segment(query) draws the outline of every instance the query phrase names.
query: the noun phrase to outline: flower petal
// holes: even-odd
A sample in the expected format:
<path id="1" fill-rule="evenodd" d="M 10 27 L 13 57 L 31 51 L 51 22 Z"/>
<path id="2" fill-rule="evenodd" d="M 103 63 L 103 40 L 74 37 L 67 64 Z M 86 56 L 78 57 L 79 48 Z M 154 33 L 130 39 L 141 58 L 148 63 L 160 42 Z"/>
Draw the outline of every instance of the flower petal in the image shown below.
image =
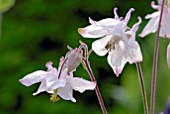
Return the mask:
<path id="1" fill-rule="evenodd" d="M 118 45 L 117 43 L 115 46 L 115 49 L 113 49 L 110 51 L 107 60 L 108 58 L 108 64 L 109 62 L 110 66 L 120 66 L 122 64 L 123 56 L 125 52 L 125 48 L 126 50 L 125 45 L 121 40 Z"/>
<path id="2" fill-rule="evenodd" d="M 170 13 L 165 12 L 163 16 L 162 25 L 160 31 L 160 35 L 161 37 L 165 37 L 170 35 L 170 28 L 169 30 L 170 22 L 169 24 L 170 17 Z"/>
<path id="3" fill-rule="evenodd" d="M 23 78 L 19 80 L 22 84 L 26 86 L 30 86 L 31 85 L 39 82 L 43 80 L 43 77 L 44 79 L 47 75 L 47 72 L 45 71 L 40 70 L 36 71 L 27 75 Z"/>
<path id="4" fill-rule="evenodd" d="M 138 62 L 141 62 L 143 59 L 142 55 L 139 44 L 138 44 L 135 40 L 134 45 L 133 47 L 129 47 L 128 52 L 127 50 L 128 53 L 127 54 L 128 60 L 130 64 Z"/>
<path id="5" fill-rule="evenodd" d="M 48 91 L 48 87 L 45 81 L 42 81 L 38 89 L 35 93 L 33 93 L 34 96 L 42 92 L 47 91 Z"/>
<path id="6" fill-rule="evenodd" d="M 122 43 L 124 42 L 120 42 L 118 46 L 117 44 L 114 50 L 111 50 L 111 53 L 110 51 L 107 59 L 109 64 L 112 68 L 117 77 L 119 76 L 119 73 L 120 75 L 124 67 L 127 62 L 127 58 L 125 58 L 124 54 L 126 53 L 125 50 L 126 49 L 125 44 Z"/>
<path id="7" fill-rule="evenodd" d="M 92 44 L 92 48 L 95 53 L 100 56 L 102 56 L 106 55 L 109 50 L 107 49 L 106 48 L 107 43 L 111 40 L 112 35 L 107 35 L 109 36 L 106 36 L 100 39 L 93 42 Z"/>
<path id="8" fill-rule="evenodd" d="M 106 34 L 106 30 L 105 30 L 100 26 L 99 26 L 92 25 L 88 26 L 84 28 L 79 28 L 78 30 L 79 34 L 80 34 L 85 38 L 98 38 L 104 36 Z"/>
<path id="9" fill-rule="evenodd" d="M 96 83 L 94 82 L 88 81 L 82 78 L 76 78 L 78 77 L 74 78 L 69 76 L 67 78 L 68 83 L 70 83 L 70 84 L 74 90 L 81 92 L 81 93 L 85 91 L 86 90 L 94 90 L 95 89 Z"/>
<path id="10" fill-rule="evenodd" d="M 141 32 L 139 36 L 142 37 L 144 37 L 151 33 L 157 32 L 156 31 L 158 27 L 159 16 L 151 18 L 147 24 L 144 28 L 142 32 Z"/>
<path id="11" fill-rule="evenodd" d="M 113 66 L 110 62 L 110 65 L 112 68 L 116 76 L 118 77 L 121 73 L 124 67 L 127 62 L 127 60 L 126 59 L 122 59 L 122 62 L 120 66 Z M 109 60 L 108 61 L 109 63 Z"/>
<path id="12" fill-rule="evenodd" d="M 61 88 L 58 88 L 58 94 L 62 99 L 67 100 L 71 100 L 72 102 L 76 102 L 76 101 L 73 97 L 73 89 L 69 83 L 66 83 L 65 87 Z"/>

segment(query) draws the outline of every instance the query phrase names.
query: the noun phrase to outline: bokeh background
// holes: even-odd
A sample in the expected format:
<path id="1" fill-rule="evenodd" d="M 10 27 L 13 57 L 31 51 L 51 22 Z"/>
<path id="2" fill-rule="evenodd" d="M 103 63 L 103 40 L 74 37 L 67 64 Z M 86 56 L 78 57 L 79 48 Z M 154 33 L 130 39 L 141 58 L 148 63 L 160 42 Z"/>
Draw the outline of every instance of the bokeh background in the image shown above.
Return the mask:
<path id="1" fill-rule="evenodd" d="M 49 94 L 45 93 L 45 92 L 33 97 L 32 93 L 35 92 L 39 84 L 32 85 L 31 87 L 26 87 L 20 84 L 18 80 L 27 74 L 39 69 L 46 70 L 45 63 L 48 61 L 53 61 L 54 66 L 58 67 L 59 58 L 68 52 L 67 45 L 74 47 L 79 46 L 79 40 L 81 40 L 87 44 L 91 49 L 91 44 L 95 39 L 85 39 L 80 36 L 77 31 L 78 28 L 88 25 L 88 16 L 95 20 L 99 20 L 104 18 L 113 17 L 113 7 L 119 7 L 118 14 L 124 17 L 129 8 L 133 7 L 135 10 L 129 23 L 130 28 L 137 20 L 137 16 L 140 16 L 144 19 L 138 31 L 139 34 L 147 22 L 144 18 L 145 15 L 154 11 L 150 6 L 151 0 L 82 0 L 16 0 L 15 5 L 6 12 L 1 15 L 3 17 L 2 22 L 2 36 L 0 40 L 0 114 L 102 114 L 101 110 L 96 97 L 95 91 L 85 91 L 82 95 L 78 92 L 74 91 L 74 96 L 78 102 L 75 103 L 68 101 L 61 100 L 55 103 L 51 103 Z M 135 64 L 127 64 L 124 69 L 122 74 L 117 79 L 107 61 L 107 57 L 99 57 L 93 52 L 90 57 L 91 66 L 96 78 L 109 114 L 143 114 L 143 106 L 141 96 L 140 86 Z M 161 38 L 160 41 L 160 45 L 158 67 L 157 90 L 156 93 L 156 113 L 163 111 L 166 106 L 166 101 L 170 93 L 170 71 L 168 68 L 166 61 L 166 50 L 169 40 Z M 144 61 L 141 63 L 144 76 L 149 104 L 150 104 L 150 90 L 152 70 L 153 51 L 156 34 L 151 34 L 145 38 L 135 37 L 140 44 L 143 55 Z M 74 75 L 90 80 L 88 75 L 81 65 L 80 66 Z M 3 1 L 12 1 L 10 0 L 0 0 Z"/>

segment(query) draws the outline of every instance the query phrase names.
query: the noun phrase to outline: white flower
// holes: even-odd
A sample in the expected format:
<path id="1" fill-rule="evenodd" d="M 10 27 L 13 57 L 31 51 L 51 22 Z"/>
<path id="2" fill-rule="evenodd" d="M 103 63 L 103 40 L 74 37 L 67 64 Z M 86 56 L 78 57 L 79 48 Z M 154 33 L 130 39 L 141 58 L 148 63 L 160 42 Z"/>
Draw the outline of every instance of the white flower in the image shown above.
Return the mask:
<path id="1" fill-rule="evenodd" d="M 160 17 L 161 8 L 162 4 L 162 0 L 158 0 L 158 4 L 160 5 L 155 5 L 155 3 L 153 0 L 151 3 L 152 8 L 157 10 L 159 10 L 151 14 L 146 15 L 145 19 L 150 19 L 146 26 L 145 26 L 143 30 L 140 34 L 141 37 L 144 37 L 151 33 L 155 33 L 157 31 L 158 27 L 158 25 Z M 169 30 L 170 22 L 169 24 L 170 16 L 170 0 L 166 0 L 166 1 L 164 5 L 163 15 L 161 25 L 160 31 L 160 35 L 161 37 L 165 37 L 170 38 L 170 28 Z"/>
<path id="2" fill-rule="evenodd" d="M 131 12 L 135 10 L 132 8 L 131 8 L 126 15 L 124 19 L 118 17 L 117 13 L 116 12 L 117 9 L 114 9 L 115 18 L 113 19 L 107 18 L 109 19 L 104 19 L 100 21 L 96 22 L 96 21 L 89 20 L 91 24 L 91 25 L 84 28 L 82 28 L 78 29 L 79 32 L 83 37 L 88 38 L 100 38 L 100 39 L 93 42 L 92 44 L 92 48 L 97 55 L 102 56 L 106 55 L 108 52 L 108 62 L 111 67 L 116 75 L 117 77 L 121 73 L 126 63 L 129 62 L 130 64 L 142 61 L 142 56 L 139 45 L 138 44 L 135 40 L 136 32 L 138 29 L 140 22 L 141 24 L 141 19 L 139 16 L 139 22 L 137 23 L 130 29 L 127 27 L 127 24 L 130 18 Z"/>
<path id="3" fill-rule="evenodd" d="M 85 91 L 86 90 L 94 90 L 96 85 L 96 83 L 85 80 L 81 78 L 76 77 L 76 78 L 73 77 L 73 73 L 71 72 L 68 74 L 67 68 L 62 69 L 60 76 L 61 77 L 57 77 L 59 76 L 59 71 L 57 71 L 57 69 L 52 66 L 52 62 L 50 62 L 46 65 L 48 69 L 48 71 L 44 71 L 40 70 L 34 72 L 27 75 L 23 78 L 19 80 L 23 85 L 28 86 L 29 86 L 36 83 L 41 82 L 41 83 L 37 91 L 38 92 L 33 93 L 33 95 L 36 95 L 40 93 L 41 92 L 46 91 L 50 93 L 53 93 L 51 99 L 54 102 L 58 100 L 58 95 L 63 99 L 68 100 L 72 100 L 70 101 L 76 102 L 76 101 L 73 97 L 73 90 L 75 90 L 81 92 L 81 93 Z"/>

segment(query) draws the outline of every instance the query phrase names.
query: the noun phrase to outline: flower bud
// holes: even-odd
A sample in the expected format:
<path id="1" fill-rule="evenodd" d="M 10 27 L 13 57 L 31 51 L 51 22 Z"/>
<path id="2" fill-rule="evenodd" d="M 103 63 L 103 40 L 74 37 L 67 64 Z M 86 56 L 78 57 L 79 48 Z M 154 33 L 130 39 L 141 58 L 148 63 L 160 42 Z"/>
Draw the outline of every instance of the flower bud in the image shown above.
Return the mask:
<path id="1" fill-rule="evenodd" d="M 67 66 L 68 70 L 68 72 L 75 70 L 79 65 L 80 64 L 82 59 L 82 53 L 83 55 L 82 51 L 83 52 L 81 49 L 77 48 L 75 48 L 75 49 L 71 51 L 71 52 L 68 56 Z"/>

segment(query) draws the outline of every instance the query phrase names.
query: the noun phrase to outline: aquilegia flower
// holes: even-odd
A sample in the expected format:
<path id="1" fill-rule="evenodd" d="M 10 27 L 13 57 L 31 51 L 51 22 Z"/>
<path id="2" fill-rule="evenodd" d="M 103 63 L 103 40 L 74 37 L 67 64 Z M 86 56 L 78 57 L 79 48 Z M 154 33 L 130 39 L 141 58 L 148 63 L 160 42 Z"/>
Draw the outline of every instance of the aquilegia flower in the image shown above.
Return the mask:
<path id="1" fill-rule="evenodd" d="M 73 62 L 78 62 L 79 59 L 77 58 L 79 57 L 76 52 L 80 53 L 77 48 L 74 50 L 70 50 L 72 51 L 68 53 L 67 58 L 62 57 L 60 60 L 60 62 L 58 70 L 52 66 L 52 62 L 48 62 L 45 66 L 49 69 L 47 71 L 39 70 L 34 72 L 27 75 L 23 78 L 19 80 L 23 85 L 28 86 L 29 86 L 36 83 L 41 82 L 41 83 L 37 91 L 38 92 L 33 93 L 33 95 L 36 95 L 40 93 L 41 92 L 48 91 L 46 92 L 52 93 L 51 100 L 54 102 L 59 100 L 58 96 L 59 96 L 63 99 L 68 100 L 72 100 L 70 101 L 76 102 L 76 101 L 73 96 L 73 90 L 75 90 L 81 92 L 81 93 L 85 91 L 86 90 L 94 90 L 96 85 L 96 83 L 94 82 L 88 81 L 81 78 L 75 77 L 73 77 L 73 72 L 78 65 L 77 64 L 79 63 L 75 63 L 75 66 Z M 74 53 L 77 56 L 73 56 Z M 69 69 L 73 69 L 73 71 L 71 70 Z"/>
<path id="2" fill-rule="evenodd" d="M 157 31 L 158 27 L 158 25 L 160 17 L 161 9 L 163 1 L 162 0 L 158 0 L 158 6 L 157 4 L 156 6 L 154 1 L 151 2 L 152 9 L 153 8 L 159 11 L 157 11 L 151 14 L 146 15 L 145 19 L 146 17 L 146 19 L 150 19 L 146 26 L 145 26 L 143 30 L 140 34 L 139 36 L 144 37 L 151 33 L 153 33 Z M 162 18 L 160 31 L 159 36 L 167 38 L 170 38 L 170 28 L 169 30 L 170 22 L 169 24 L 170 16 L 170 0 L 165 0 L 163 13 Z M 167 53 L 167 62 L 170 69 L 170 54 L 169 56 L 170 52 L 169 46 L 168 44 Z"/>
<path id="3" fill-rule="evenodd" d="M 151 33 L 155 33 L 156 32 L 158 28 L 158 24 L 160 17 L 161 8 L 163 0 L 162 2 L 162 0 L 158 0 L 158 5 L 155 5 L 155 3 L 153 0 L 151 3 L 152 8 L 157 10 L 159 10 L 151 14 L 146 15 L 145 19 L 146 17 L 146 19 L 150 19 L 149 21 L 143 30 L 140 34 L 141 37 L 144 37 Z M 170 0 L 165 0 L 164 8 L 163 12 L 162 23 L 161 21 L 160 35 L 161 37 L 165 37 L 170 38 L 170 28 L 169 30 L 170 22 L 169 24 L 170 16 Z"/>
<path id="4" fill-rule="evenodd" d="M 141 22 L 141 18 L 139 17 L 138 16 L 139 22 L 134 25 L 131 29 L 128 26 L 127 28 L 127 24 L 130 18 L 132 10 L 133 11 L 135 10 L 132 8 L 129 10 L 124 19 L 120 18 L 119 17 L 117 14 L 117 8 L 115 8 L 114 11 L 115 18 L 109 18 L 98 21 L 93 21 L 93 20 L 89 18 L 89 21 L 91 25 L 84 28 L 79 28 L 78 31 L 83 37 L 88 38 L 100 38 L 100 39 L 93 42 L 92 44 L 92 48 L 97 55 L 102 56 L 106 55 L 108 52 L 108 59 L 107 59 L 109 64 L 112 68 L 117 77 L 122 71 L 126 63 L 129 62 L 130 64 L 142 61 L 142 56 L 139 45 L 138 44 L 135 40 L 136 32 Z"/>

